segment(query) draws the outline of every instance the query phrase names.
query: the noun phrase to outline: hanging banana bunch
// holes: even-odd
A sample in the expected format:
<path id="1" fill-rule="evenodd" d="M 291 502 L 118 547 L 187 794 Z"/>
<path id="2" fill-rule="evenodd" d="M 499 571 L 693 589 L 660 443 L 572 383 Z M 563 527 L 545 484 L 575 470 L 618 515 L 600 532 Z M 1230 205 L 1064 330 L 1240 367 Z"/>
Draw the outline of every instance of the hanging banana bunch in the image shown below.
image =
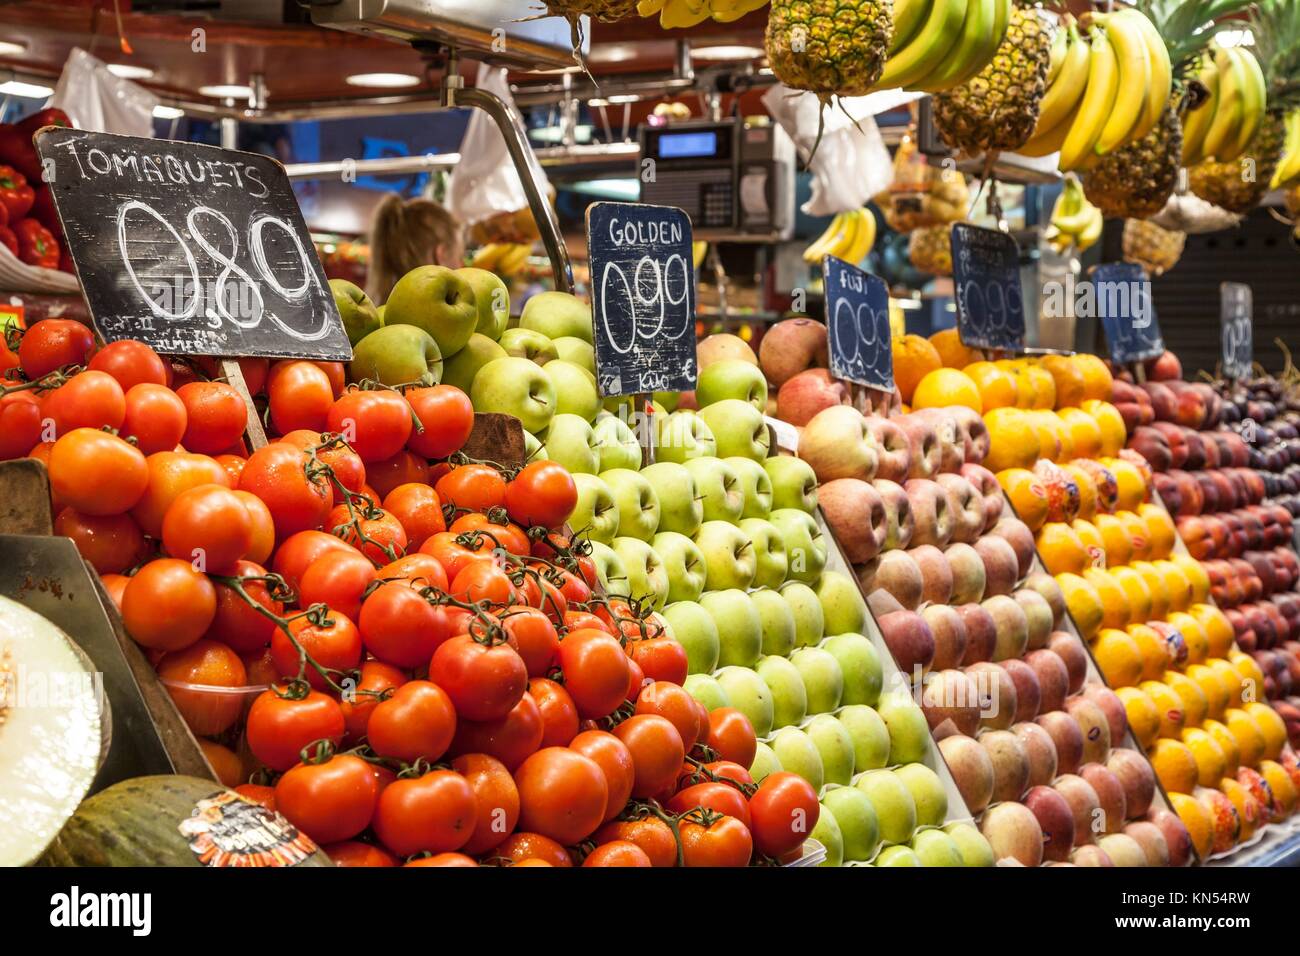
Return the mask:
<path id="1" fill-rule="evenodd" d="M 1075 175 L 1069 173 L 1065 179 L 1064 186 L 1053 207 L 1049 228 L 1045 231 L 1044 236 L 1058 254 L 1065 255 L 1072 249 L 1082 252 L 1094 245 L 1100 238 L 1104 222 L 1101 210 L 1086 199 L 1082 186 Z"/>
<path id="2" fill-rule="evenodd" d="M 823 258 L 828 255 L 837 257 L 856 266 L 870 252 L 875 243 L 877 227 L 873 213 L 864 207 L 836 214 L 831 223 L 823 233 L 808 246 L 803 255 L 804 261 L 810 265 L 819 266 Z"/>
<path id="3" fill-rule="evenodd" d="M 1184 124 L 1182 160 L 1184 165 L 1191 166 L 1210 158 L 1218 162 L 1232 162 L 1244 152 L 1263 119 L 1266 103 L 1266 83 L 1258 61 L 1250 51 L 1241 47 L 1224 47 L 1214 44 L 1203 59 L 1197 78 L 1208 91 L 1208 100 L 1190 112 Z"/>
<path id="4" fill-rule="evenodd" d="M 882 89 L 898 88 L 935 93 L 955 87 L 973 78 L 992 60 L 1007 31 L 1014 5 L 1012 0 L 896 0 L 894 7 L 895 33 L 883 74 L 876 85 Z"/>
<path id="5" fill-rule="evenodd" d="M 770 0 L 638 0 L 635 11 L 643 18 L 659 16 L 661 29 L 676 29 L 692 27 L 710 18 L 720 22 L 732 22 L 767 5 Z"/>

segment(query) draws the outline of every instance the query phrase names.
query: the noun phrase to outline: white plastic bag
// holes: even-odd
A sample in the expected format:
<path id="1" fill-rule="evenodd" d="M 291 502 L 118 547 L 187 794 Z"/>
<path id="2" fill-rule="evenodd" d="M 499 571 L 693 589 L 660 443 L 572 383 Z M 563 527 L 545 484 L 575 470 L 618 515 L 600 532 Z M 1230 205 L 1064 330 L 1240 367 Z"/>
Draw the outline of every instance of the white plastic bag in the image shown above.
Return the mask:
<path id="1" fill-rule="evenodd" d="M 67 113 L 74 126 L 80 129 L 143 137 L 153 137 L 153 112 L 160 102 L 155 95 L 140 85 L 111 73 L 103 62 L 80 48 L 72 48 L 57 85 L 51 104 Z"/>
<path id="2" fill-rule="evenodd" d="M 809 216 L 826 216 L 861 207 L 870 198 L 888 187 L 893 178 L 892 160 L 874 121 L 874 115 L 907 101 L 911 95 L 891 90 L 863 97 L 837 99 L 826 108 L 822 135 L 810 166 L 813 176 L 811 198 L 800 208 Z M 805 158 L 816 141 L 822 105 L 817 96 L 776 84 L 764 94 L 763 101 L 773 117 L 786 131 Z"/>
<path id="3" fill-rule="evenodd" d="M 447 195 L 447 207 L 464 225 L 469 226 L 498 214 L 518 211 L 528 207 L 528 199 L 500 131 L 489 115 L 482 110 L 473 109 L 460 150 L 461 159 L 451 173 Z M 476 84 L 478 88 L 495 94 L 513 108 L 513 99 L 506 78 L 506 69 L 480 64 Z M 530 149 L 528 156 L 541 193 L 548 193 L 548 180 Z"/>

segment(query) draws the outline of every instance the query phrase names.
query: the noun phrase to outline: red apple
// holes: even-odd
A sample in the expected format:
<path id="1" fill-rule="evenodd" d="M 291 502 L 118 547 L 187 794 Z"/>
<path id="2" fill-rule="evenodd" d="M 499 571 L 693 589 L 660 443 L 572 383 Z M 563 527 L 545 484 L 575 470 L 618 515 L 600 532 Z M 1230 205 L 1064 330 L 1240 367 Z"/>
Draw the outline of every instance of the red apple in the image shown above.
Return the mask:
<path id="1" fill-rule="evenodd" d="M 884 503 L 871 483 L 855 478 L 840 478 L 821 484 L 818 488 L 818 500 L 830 529 L 851 563 L 859 564 L 877 555 L 881 550 L 887 537 L 888 527 Z"/>
<path id="2" fill-rule="evenodd" d="M 805 426 L 822 410 L 847 403 L 849 395 L 842 381 L 831 377 L 829 371 L 822 367 L 799 372 L 781 385 L 777 393 L 777 417 L 796 426 Z"/>

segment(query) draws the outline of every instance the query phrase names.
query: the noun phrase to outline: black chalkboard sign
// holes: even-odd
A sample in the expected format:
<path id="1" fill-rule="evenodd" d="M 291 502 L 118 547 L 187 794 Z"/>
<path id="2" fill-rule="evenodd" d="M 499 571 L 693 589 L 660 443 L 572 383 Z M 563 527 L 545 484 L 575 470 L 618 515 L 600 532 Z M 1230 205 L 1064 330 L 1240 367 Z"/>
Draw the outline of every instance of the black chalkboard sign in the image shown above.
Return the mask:
<path id="1" fill-rule="evenodd" d="M 1251 378 L 1253 373 L 1253 297 L 1251 287 L 1247 284 L 1223 281 L 1220 285 L 1221 301 L 1221 330 L 1223 375 L 1229 379 L 1241 380 Z"/>
<path id="2" fill-rule="evenodd" d="M 893 392 L 892 351 L 889 323 L 889 292 L 883 280 L 833 256 L 823 258 L 826 320 L 832 376 L 886 391 Z"/>
<path id="3" fill-rule="evenodd" d="M 696 295 L 690 219 L 684 211 L 674 207 L 597 201 L 586 209 L 595 355 L 599 393 L 605 397 L 664 391 L 694 390 L 697 374 L 694 327 Z"/>
<path id="4" fill-rule="evenodd" d="M 48 128 L 37 134 L 36 144 L 95 325 L 105 340 L 141 339 L 161 353 L 351 360 L 352 350 L 296 200 L 282 166 L 270 157 L 200 144 L 150 139 L 63 128 Z"/>
<path id="5" fill-rule="evenodd" d="M 1118 364 L 1130 364 L 1159 356 L 1165 349 L 1153 303 L 1150 280 L 1142 267 L 1131 263 L 1108 263 L 1094 267 L 1091 274 L 1095 313 L 1100 317 L 1110 348 L 1113 361 Z"/>
<path id="6" fill-rule="evenodd" d="M 956 222 L 950 229 L 959 339 L 968 347 L 1013 350 L 1023 349 L 1025 342 L 1025 326 L 1023 296 L 1020 280 L 1018 248 L 1013 238 L 1004 232 Z"/>

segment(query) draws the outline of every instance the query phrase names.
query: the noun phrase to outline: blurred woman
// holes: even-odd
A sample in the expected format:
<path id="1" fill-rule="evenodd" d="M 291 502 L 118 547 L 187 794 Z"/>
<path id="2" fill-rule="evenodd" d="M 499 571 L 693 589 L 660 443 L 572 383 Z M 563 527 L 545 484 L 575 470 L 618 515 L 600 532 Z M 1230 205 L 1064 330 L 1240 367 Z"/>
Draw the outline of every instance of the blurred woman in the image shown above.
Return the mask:
<path id="1" fill-rule="evenodd" d="M 459 269 L 463 265 L 464 245 L 459 222 L 440 204 L 425 198 L 405 199 L 397 193 L 388 193 L 375 211 L 370 232 L 370 258 L 366 291 L 376 304 L 384 303 L 398 280 L 409 271 L 419 266 L 433 264 Z"/>

